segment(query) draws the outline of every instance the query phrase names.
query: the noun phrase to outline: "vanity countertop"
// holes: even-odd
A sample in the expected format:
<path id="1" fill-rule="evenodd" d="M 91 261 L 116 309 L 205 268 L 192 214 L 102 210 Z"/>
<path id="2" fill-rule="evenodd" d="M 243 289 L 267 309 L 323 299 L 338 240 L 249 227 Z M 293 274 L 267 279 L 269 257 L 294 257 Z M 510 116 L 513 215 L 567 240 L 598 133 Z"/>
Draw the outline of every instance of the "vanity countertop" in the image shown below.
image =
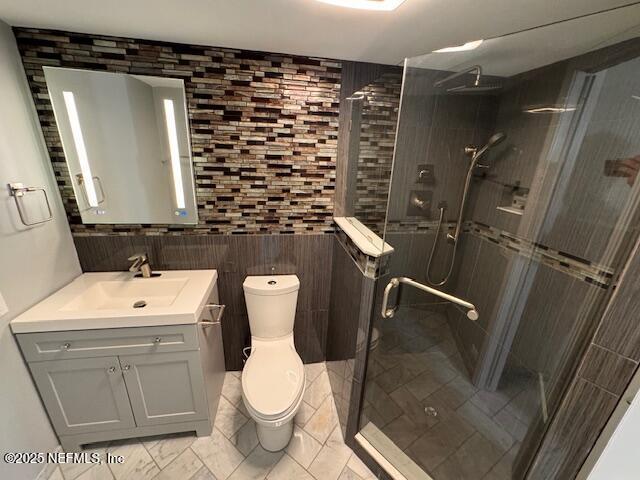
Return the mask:
<path id="1" fill-rule="evenodd" d="M 11 321 L 12 333 L 24 333 L 132 327 L 192 324 L 197 322 L 217 280 L 217 270 L 176 270 L 156 272 L 161 275 L 150 278 L 136 278 L 129 272 L 106 272 L 84 273 L 63 288 L 54 293 Z"/>

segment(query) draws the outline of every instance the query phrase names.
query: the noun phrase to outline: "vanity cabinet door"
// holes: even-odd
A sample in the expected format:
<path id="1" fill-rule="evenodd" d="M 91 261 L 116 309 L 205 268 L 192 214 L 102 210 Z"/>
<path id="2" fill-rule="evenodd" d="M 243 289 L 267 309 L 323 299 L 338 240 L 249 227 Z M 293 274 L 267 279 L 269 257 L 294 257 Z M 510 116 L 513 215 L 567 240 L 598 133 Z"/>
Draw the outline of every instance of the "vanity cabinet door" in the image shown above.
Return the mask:
<path id="1" fill-rule="evenodd" d="M 65 435 L 121 429 L 131 428 L 135 425 L 123 377 L 117 357 L 101 357 L 97 358 L 74 359 L 29 363 L 34 379 L 56 431 L 60 435 Z"/>
<path id="2" fill-rule="evenodd" d="M 198 350 L 188 352 L 162 353 L 120 356 L 119 359 L 137 426 L 146 426 L 208 419 L 204 386 L 204 381 L 200 364 Z"/>

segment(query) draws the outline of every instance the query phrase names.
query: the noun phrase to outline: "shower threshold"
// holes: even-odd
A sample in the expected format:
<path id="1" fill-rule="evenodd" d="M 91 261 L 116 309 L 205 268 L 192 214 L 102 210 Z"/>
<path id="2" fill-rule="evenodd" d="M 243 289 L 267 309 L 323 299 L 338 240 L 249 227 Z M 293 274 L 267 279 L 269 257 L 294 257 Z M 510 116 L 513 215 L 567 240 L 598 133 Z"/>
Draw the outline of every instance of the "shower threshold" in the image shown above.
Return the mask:
<path id="1" fill-rule="evenodd" d="M 429 475 L 404 452 L 396 446 L 394 442 L 384 433 L 369 421 L 355 436 L 356 441 L 380 466 L 394 480 L 435 480 Z"/>

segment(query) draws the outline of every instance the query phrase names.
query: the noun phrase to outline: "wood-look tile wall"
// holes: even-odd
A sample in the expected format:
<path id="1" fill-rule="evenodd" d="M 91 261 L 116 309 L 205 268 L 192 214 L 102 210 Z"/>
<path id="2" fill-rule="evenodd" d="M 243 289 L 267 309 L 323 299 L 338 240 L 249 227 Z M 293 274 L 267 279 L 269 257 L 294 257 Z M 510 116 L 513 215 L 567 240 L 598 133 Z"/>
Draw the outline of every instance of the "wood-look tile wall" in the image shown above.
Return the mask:
<path id="1" fill-rule="evenodd" d="M 151 235 L 161 233 L 184 234 L 231 233 L 306 233 L 331 232 L 337 144 L 341 63 L 334 60 L 203 46 L 176 44 L 144 40 L 34 29 L 16 28 L 14 31 L 72 231 L 75 235 L 112 234 Z M 199 223 L 196 227 L 157 225 L 82 225 L 78 211 L 42 69 L 43 65 L 179 78 L 184 80 L 191 134 Z"/>
<path id="2" fill-rule="evenodd" d="M 375 300 L 377 280 L 364 275 L 340 237 L 336 234 L 333 249 L 333 266 L 332 273 L 326 356 L 328 372 L 340 424 L 345 440 L 349 445 L 353 445 L 353 439 L 359 428 L 358 424 L 364 387 L 364 379 L 367 366 L 368 340 Z"/>
<path id="3" fill-rule="evenodd" d="M 127 258 L 134 253 L 144 251 L 149 254 L 152 267 L 157 270 L 196 269 L 217 269 L 219 276 L 218 284 L 221 302 L 228 305 L 222 323 L 226 365 L 227 370 L 239 370 L 243 367 L 242 348 L 249 345 L 250 335 L 242 284 L 246 275 L 287 274 L 297 274 L 301 283 L 298 299 L 294 332 L 294 338 L 297 350 L 305 363 L 323 361 L 325 356 L 329 309 L 333 242 L 333 235 L 318 234 L 314 235 L 248 235 L 156 236 L 143 235 L 86 237 L 77 235 L 74 239 L 83 271 L 122 271 L 128 268 Z"/>

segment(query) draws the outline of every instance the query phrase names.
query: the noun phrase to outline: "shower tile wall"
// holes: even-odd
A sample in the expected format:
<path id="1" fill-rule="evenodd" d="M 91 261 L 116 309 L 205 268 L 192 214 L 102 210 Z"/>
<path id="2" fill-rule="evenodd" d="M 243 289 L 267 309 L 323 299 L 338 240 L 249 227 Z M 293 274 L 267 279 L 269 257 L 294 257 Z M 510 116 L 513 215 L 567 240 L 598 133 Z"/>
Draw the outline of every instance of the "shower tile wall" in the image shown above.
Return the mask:
<path id="1" fill-rule="evenodd" d="M 426 69 L 408 67 L 405 72 L 402 111 L 396 142 L 395 160 L 385 240 L 404 254 L 400 256 L 391 256 L 389 268 L 391 275 L 406 275 L 422 282 L 427 281 L 426 272 L 429 255 L 435 238 L 440 204 L 444 203 L 446 207 L 443 226 L 431 270 L 431 278 L 440 280 L 448 270 L 451 250 L 444 237 L 452 229 L 459 210 L 464 178 L 470 158 L 464 154 L 464 147 L 485 142 L 492 133 L 497 109 L 497 102 L 493 96 L 481 95 L 466 96 L 445 95 L 433 88 L 433 84 L 444 73 Z M 427 305 L 438 301 L 434 298 L 413 289 L 404 289 L 400 303 L 407 305 Z M 410 208 L 411 195 L 416 192 L 430 199 L 422 214 L 418 215 L 415 209 Z M 433 173 L 420 179 L 420 171 L 425 167 Z M 454 284 L 453 279 L 447 284 Z"/>
<path id="2" fill-rule="evenodd" d="M 612 169 L 608 164 L 637 156 L 640 145 L 637 136 L 640 118 L 629 99 L 640 87 L 636 77 L 640 62 L 632 59 L 598 74 L 600 60 L 608 55 L 598 52 L 510 78 L 502 94 L 494 130 L 507 133 L 507 140 L 488 155 L 486 162 L 493 166 L 486 175 L 474 177 L 468 217 L 472 225 L 463 237 L 462 254 L 458 260 L 455 293 L 479 305 L 480 321 L 473 323 L 451 307 L 448 311 L 457 341 L 471 375 L 480 383 L 489 364 L 505 351 L 510 353 L 504 371 L 519 371 L 539 379 L 539 386 L 529 393 L 531 398 L 538 397 L 537 413 L 528 420 L 534 426 L 524 441 L 522 452 L 536 448 L 538 433 L 546 422 L 543 411 L 554 412 L 560 405 L 561 396 L 595 329 L 630 249 L 638 234 L 637 188 L 634 175 Z M 564 468 L 577 469 L 586 452 L 576 449 L 562 461 L 549 461 L 540 467 L 539 478 L 573 478 L 566 471 L 559 477 L 554 477 Z M 591 398 L 606 410 L 615 401 L 604 391 L 587 392 L 591 387 L 575 383 L 573 394 Z M 522 216 L 497 209 L 509 205 L 515 190 L 529 193 Z M 565 422 L 548 441 L 569 446 L 573 437 L 581 433 Z M 576 104 L 576 90 L 585 88 L 581 81 L 585 69 L 595 75 L 589 95 Z M 533 114 L 526 111 L 532 108 L 550 105 L 570 108 L 566 114 Z M 572 135 L 566 134 L 574 107 L 583 130 Z M 595 431 L 590 424 L 582 429 L 583 438 L 594 438 Z M 518 458 L 517 468 L 521 473 L 527 466 L 526 454 Z M 623 367 L 629 362 L 622 358 L 608 361 Z M 594 425 L 603 425 L 603 418 L 597 415 L 592 418 Z M 567 401 L 578 407 L 580 401 L 570 397 Z M 630 377 L 623 374 L 620 382 L 626 385 Z M 520 299 L 513 300 L 517 291 L 523 292 Z M 552 251 L 556 261 L 546 260 Z M 586 366 L 595 359 L 587 357 Z M 565 412 L 572 411 L 565 402 Z"/>
<path id="3" fill-rule="evenodd" d="M 526 113 L 527 109 L 541 105 L 566 105 L 570 103 L 572 73 L 587 60 L 580 58 L 526 73 L 510 81 L 502 96 L 495 129 L 507 133 L 507 140 L 489 155 L 490 173 L 473 181 L 469 215 L 472 221 L 512 235 L 523 244 L 527 243 L 543 254 L 550 248 L 566 256 L 567 262 L 552 269 L 533 260 L 526 268 L 526 277 L 532 284 L 512 348 L 513 353 L 531 370 L 542 373 L 552 386 L 556 379 L 555 374 L 564 363 L 560 355 L 570 358 L 572 352 L 560 347 L 575 344 L 578 337 L 588 338 L 589 332 L 583 329 L 592 322 L 584 307 L 585 299 L 596 309 L 606 295 L 606 284 L 600 284 L 620 270 L 619 260 L 628 254 L 630 240 L 637 236 L 637 218 L 624 218 L 625 211 L 634 212 L 633 190 L 627 178 L 607 174 L 607 161 L 635 156 L 640 149 L 640 143 L 632 132 L 638 130 L 640 117 L 633 114 L 628 100 L 639 85 L 631 80 L 630 69 L 640 67 L 636 60 L 608 69 L 603 84 L 591 94 L 591 117 L 582 116 L 585 127 L 584 137 L 574 140 L 580 147 L 574 158 L 560 158 L 555 135 L 564 135 L 562 122 L 569 116 Z M 499 281 L 515 270 L 509 265 L 499 272 L 500 262 L 483 264 L 486 258 L 513 257 L 513 246 L 498 245 L 495 241 L 484 241 L 474 270 L 485 279 L 488 273 Z M 522 216 L 498 210 L 508 199 L 508 193 L 517 187 L 531 192 Z M 603 274 L 600 282 L 592 278 L 575 279 L 566 269 L 576 270 L 581 263 L 585 267 L 600 265 Z M 484 296 L 472 287 L 459 284 L 456 291 L 474 298 Z M 555 195 L 549 198 L 539 185 L 555 183 Z M 555 173 L 548 165 L 559 160 L 568 171 Z M 491 321 L 498 315 L 497 307 L 493 310 L 483 310 Z M 540 316 L 535 313 L 544 306 L 554 313 Z M 465 328 L 481 327 L 489 333 L 491 324 L 482 324 Z M 458 269 L 468 269 L 473 262 L 458 264 Z M 578 341 L 576 348 L 584 348 Z"/>
<path id="4" fill-rule="evenodd" d="M 358 109 L 359 121 L 351 124 L 360 126 L 356 152 L 352 152 L 357 158 L 355 186 L 354 215 L 361 222 L 379 235 L 383 235 L 392 165 L 395 137 L 398 115 L 402 77 L 400 73 L 387 73 L 354 93 L 352 97 L 362 97 L 361 104 Z"/>
<path id="5" fill-rule="evenodd" d="M 441 478 L 456 478 L 455 449 L 429 465 L 427 461 L 439 437 L 429 440 L 429 418 L 421 429 L 403 419 L 403 412 L 414 420 L 427 405 L 450 412 L 434 398 L 414 407 L 402 403 L 401 388 L 416 388 L 414 396 L 442 386 L 416 374 L 420 357 L 448 358 L 464 383 L 456 385 L 457 396 L 467 387 L 484 389 L 475 402 L 489 419 L 477 414 L 465 418 L 466 423 L 480 422 L 497 435 L 499 424 L 516 442 L 505 458 L 505 470 L 519 479 L 526 471 L 546 427 L 552 428 L 532 469 L 534 479 L 573 478 L 638 364 L 631 352 L 638 352 L 638 326 L 621 310 L 605 315 L 597 342 L 608 341 L 607 348 L 593 343 L 574 381 L 573 375 L 601 317 L 614 285 L 619 285 L 622 265 L 638 235 L 638 184 L 635 172 L 623 169 L 624 160 L 638 159 L 640 116 L 632 96 L 639 91 L 638 42 L 624 47 L 623 55 L 601 51 L 506 79 L 498 96 L 451 96 L 445 113 L 437 107 L 445 102 L 432 93 L 434 73 L 412 68 L 406 71 L 386 240 L 402 254 L 391 257 L 391 275 L 408 275 L 422 282 L 434 236 L 438 201 L 448 201 L 447 229 L 457 215 L 468 160 L 460 151 L 467 144 L 483 145 L 494 132 L 504 131 L 508 138 L 482 161 L 493 167 L 474 178 L 453 277 L 446 288 L 477 305 L 481 318 L 475 323 L 455 308 L 433 305 L 435 298 L 405 290 L 400 300 L 406 315 L 392 319 L 394 327 L 377 315 L 373 325 L 382 330 L 379 347 L 370 359 L 363 422 L 371 420 L 414 458 Z M 415 189 L 418 164 L 434 164 L 435 183 L 421 188 L 433 191 L 431 212 L 423 218 L 405 215 L 410 192 Z M 437 280 L 444 273 L 450 248 L 441 236 L 431 275 Z M 514 193 L 527 199 L 522 216 L 497 209 L 512 206 Z M 567 114 L 533 114 L 525 111 L 541 106 L 568 107 Z M 568 136 L 567 129 L 573 114 L 580 120 L 583 132 Z M 381 292 L 389 278 L 379 282 L 374 313 L 380 310 Z M 587 103 L 577 103 L 587 85 L 591 87 Z M 562 137 L 573 141 L 573 152 L 557 141 Z M 576 86 L 588 73 L 596 76 L 580 87 Z M 446 311 L 446 322 L 436 323 L 441 311 Z M 569 395 L 563 404 L 561 395 L 570 383 Z M 453 125 L 469 127 L 444 129 L 448 119 Z M 450 337 L 456 348 L 451 351 L 445 340 Z M 603 369 L 611 373 L 606 378 L 596 373 Z M 627 288 L 634 290 L 638 284 L 631 279 Z M 472 439 L 474 434 L 468 429 L 463 434 Z M 429 346 L 418 344 L 423 335 Z"/>

